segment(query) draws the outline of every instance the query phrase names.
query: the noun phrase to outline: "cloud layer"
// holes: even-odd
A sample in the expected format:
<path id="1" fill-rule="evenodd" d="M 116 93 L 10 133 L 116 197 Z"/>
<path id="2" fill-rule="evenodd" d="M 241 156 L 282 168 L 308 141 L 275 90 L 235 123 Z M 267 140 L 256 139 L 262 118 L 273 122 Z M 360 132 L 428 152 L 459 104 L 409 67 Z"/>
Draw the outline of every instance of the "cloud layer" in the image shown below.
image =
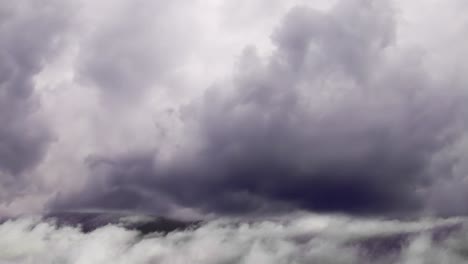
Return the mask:
<path id="1" fill-rule="evenodd" d="M 52 223 L 42 222 L 37 219 L 24 218 L 6 222 L 0 225 L 0 263 L 91 263 L 177 263 L 181 262 L 200 263 L 254 263 L 258 264 L 267 263 L 389 263 L 466 263 L 466 230 L 433 240 L 430 231 L 458 224 L 463 219 L 428 220 L 413 222 L 362 220 L 333 216 L 304 215 L 296 218 L 271 221 L 234 222 L 230 220 L 220 220 L 208 223 L 195 230 L 178 231 L 164 235 L 157 233 L 145 236 L 139 235 L 136 231 L 126 230 L 116 225 L 107 225 L 89 233 L 82 233 L 78 229 L 67 227 L 58 228 Z M 379 251 L 379 243 L 393 245 Z"/>
<path id="2" fill-rule="evenodd" d="M 0 6 L 0 86 L 0 183 L 2 211 L 59 210 L 71 208 L 96 208 L 144 211 L 178 216 L 268 214 L 301 210 L 371 215 L 412 215 L 428 211 L 445 215 L 465 214 L 468 210 L 462 201 L 468 196 L 466 180 L 467 112 L 466 65 L 456 59 L 458 54 L 466 54 L 466 48 L 453 44 L 467 28 L 468 23 L 456 12 L 459 2 L 452 0 L 440 14 L 452 14 L 451 32 L 442 43 L 416 25 L 427 23 L 411 12 L 416 6 L 400 1 L 345 0 L 334 3 L 293 1 L 269 3 L 256 1 L 235 10 L 230 1 L 136 1 L 43 1 L 39 4 L 24 0 Z M 38 195 L 43 204 L 28 204 Z M 240 19 L 249 19 L 249 25 L 242 24 Z M 423 7 L 436 8 L 434 4 L 426 3 Z"/>

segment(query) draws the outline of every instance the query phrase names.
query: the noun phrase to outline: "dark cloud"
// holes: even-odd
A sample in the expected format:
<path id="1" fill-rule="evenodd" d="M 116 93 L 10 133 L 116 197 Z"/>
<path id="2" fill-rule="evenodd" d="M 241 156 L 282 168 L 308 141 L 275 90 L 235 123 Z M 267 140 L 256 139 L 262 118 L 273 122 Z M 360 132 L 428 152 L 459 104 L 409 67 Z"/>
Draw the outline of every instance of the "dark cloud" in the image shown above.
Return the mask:
<path id="1" fill-rule="evenodd" d="M 149 179 L 154 176 L 153 157 L 150 152 L 144 152 L 123 157 L 120 161 L 115 161 L 98 157 L 89 157 L 86 162 L 92 172 L 92 185 L 87 186 L 88 188 L 76 198 L 75 196 L 73 203 L 79 203 L 81 207 L 90 208 L 101 208 L 121 210 L 127 209 L 131 209 L 135 211 L 144 211 L 150 209 L 160 212 L 165 212 L 169 210 L 171 203 L 161 195 L 156 192 L 147 190 L 147 187 L 142 186 L 143 182 L 133 182 L 135 176 L 141 179 Z"/>
<path id="2" fill-rule="evenodd" d="M 147 210 L 167 210 L 167 204 L 200 209 L 205 212 L 226 213 L 262 212 L 292 208 L 360 214 L 385 214 L 414 212 L 424 208 L 424 190 L 433 182 L 432 161 L 437 153 L 452 143 L 459 131 L 453 124 L 461 125 L 464 94 L 448 80 L 436 80 L 425 70 L 423 60 L 419 53 L 404 49 L 395 44 L 395 25 L 393 9 L 384 1 L 353 0 L 341 2 L 328 12 L 322 12 L 303 7 L 294 8 L 288 13 L 272 36 L 276 49 L 266 61 L 258 57 L 254 48 L 247 48 L 241 58 L 231 81 L 219 84 L 209 89 L 202 99 L 181 110 L 187 114 L 187 132 L 196 135 L 200 147 L 195 150 L 183 148 L 170 162 L 162 162 L 157 151 L 119 155 L 105 155 L 94 160 L 90 166 L 91 180 L 83 192 L 70 198 L 58 197 L 53 207 L 122 207 L 129 209 L 137 207 Z"/>
<path id="3" fill-rule="evenodd" d="M 34 76 L 40 72 L 49 57 L 57 50 L 61 43 L 61 30 L 66 26 L 68 19 L 61 4 L 57 1 L 22 1 L 4 2 L 0 6 L 0 132 L 0 183 L 3 188 L 9 188 L 18 181 L 20 176 L 25 172 L 33 168 L 41 160 L 51 138 L 50 132 L 37 113 L 40 106 L 39 101 L 34 89 Z"/>

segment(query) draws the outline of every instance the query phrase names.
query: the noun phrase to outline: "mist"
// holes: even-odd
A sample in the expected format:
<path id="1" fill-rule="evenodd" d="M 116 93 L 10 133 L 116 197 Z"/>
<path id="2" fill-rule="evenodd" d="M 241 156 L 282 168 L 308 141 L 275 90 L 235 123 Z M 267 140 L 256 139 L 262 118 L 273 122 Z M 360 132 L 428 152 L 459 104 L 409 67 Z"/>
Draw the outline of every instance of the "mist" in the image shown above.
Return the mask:
<path id="1" fill-rule="evenodd" d="M 410 221 L 359 219 L 333 215 L 320 215 L 302 214 L 292 218 L 281 218 L 266 220 L 241 221 L 230 219 L 221 219 L 206 222 L 195 229 L 173 231 L 167 234 L 153 233 L 142 235 L 138 231 L 126 229 L 118 225 L 107 225 L 85 234 L 77 227 L 58 227 L 52 222 L 41 221 L 40 218 L 21 218 L 4 222 L 0 227 L 0 260 L 5 263 L 169 263 L 339 263 L 465 263 L 467 234 L 463 226 L 458 225 L 466 219 L 458 218 L 441 220 L 433 219 Z M 395 243 L 395 236 L 401 240 Z"/>

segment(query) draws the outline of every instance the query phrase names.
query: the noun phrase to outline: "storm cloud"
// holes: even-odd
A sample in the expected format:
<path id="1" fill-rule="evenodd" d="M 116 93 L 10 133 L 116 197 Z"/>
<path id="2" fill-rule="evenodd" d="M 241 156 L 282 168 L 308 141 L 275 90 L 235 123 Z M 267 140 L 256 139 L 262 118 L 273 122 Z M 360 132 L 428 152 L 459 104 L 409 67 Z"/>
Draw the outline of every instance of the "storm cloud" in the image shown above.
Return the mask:
<path id="1" fill-rule="evenodd" d="M 23 181 L 24 174 L 34 168 L 42 159 L 52 138 L 51 133 L 40 114 L 40 101 L 35 91 L 34 80 L 35 75 L 40 72 L 46 62 L 59 48 L 62 42 L 61 34 L 69 22 L 67 15 L 59 1 L 26 1 L 3 2 L 0 6 L 0 189 L 2 201 L 11 201 L 15 196 L 17 190 L 24 184 L 17 184 Z"/>
<path id="2" fill-rule="evenodd" d="M 248 217 L 303 211 L 373 216 L 466 215 L 468 191 L 467 63 L 463 58 L 468 56 L 466 6 L 455 0 L 443 5 L 425 1 L 380 0 L 205 1 L 89 0 L 69 1 L 47 0 L 20 0 L 0 3 L 0 216 L 34 212 L 91 209 L 135 211 L 185 218 L 206 218 L 229 215 Z"/>
<path id="3" fill-rule="evenodd" d="M 265 56 L 254 46 L 245 47 L 229 78 L 216 81 L 199 97 L 167 113 L 181 125 L 180 132 L 190 139 L 178 145 L 169 155 L 157 147 L 118 153 L 95 153 L 86 160 L 90 176 L 86 185 L 76 193 L 58 195 L 51 203 L 51 208 L 99 208 L 132 209 L 165 213 L 182 208 L 191 208 L 204 213 L 224 214 L 269 213 L 300 209 L 313 211 L 387 215 L 400 214 L 416 214 L 425 210 L 439 210 L 428 203 L 429 192 L 440 178 L 452 179 L 454 164 L 464 158 L 452 159 L 444 156 L 445 151 L 454 147 L 466 133 L 466 86 L 453 73 L 442 76 L 427 66 L 427 56 L 419 49 L 402 45 L 398 38 L 397 11 L 388 1 L 340 1 L 329 10 L 321 11 L 305 6 L 295 6 L 280 20 L 271 35 L 272 53 Z M 115 73 L 104 74 L 87 67 L 98 86 L 127 89 L 133 85 L 145 87 L 145 78 L 119 80 L 123 76 L 117 68 L 104 68 Z M 93 61 L 106 60 L 110 55 L 103 58 L 93 56 Z"/>

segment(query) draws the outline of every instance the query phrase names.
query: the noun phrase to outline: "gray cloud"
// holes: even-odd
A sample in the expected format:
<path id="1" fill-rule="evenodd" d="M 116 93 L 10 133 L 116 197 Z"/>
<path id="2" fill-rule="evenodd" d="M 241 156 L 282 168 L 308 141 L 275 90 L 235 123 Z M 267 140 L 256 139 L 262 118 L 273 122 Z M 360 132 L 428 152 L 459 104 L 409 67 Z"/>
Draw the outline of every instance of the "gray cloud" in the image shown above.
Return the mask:
<path id="1" fill-rule="evenodd" d="M 96 21 L 93 28 L 86 33 L 82 41 L 78 58 L 78 70 L 80 79 L 96 87 L 104 96 L 106 100 L 116 101 L 121 107 L 123 102 L 134 102 L 151 89 L 163 82 L 167 75 L 182 65 L 181 60 L 187 55 L 189 42 L 188 33 L 194 31 L 196 27 L 189 11 L 180 7 L 179 1 L 151 1 L 140 0 L 134 1 L 101 2 L 105 9 L 112 10 L 104 14 L 98 12 Z M 191 45 L 196 44 L 192 41 Z"/>
<path id="2" fill-rule="evenodd" d="M 22 174 L 31 169 L 41 160 L 51 138 L 51 134 L 46 125 L 42 121 L 37 111 L 40 107 L 40 103 L 34 89 L 34 76 L 40 72 L 47 60 L 60 46 L 62 42 L 61 32 L 68 22 L 65 6 L 57 1 L 16 1 L 9 3 L 5 2 L 0 5 L 0 12 L 2 18 L 0 22 L 0 181 L 2 193 L 2 199 L 12 199 L 13 185 L 18 183 Z"/>
<path id="3" fill-rule="evenodd" d="M 196 208 L 204 212 L 225 213 L 240 213 L 278 211 L 293 208 L 361 214 L 386 214 L 416 212 L 426 207 L 425 191 L 435 178 L 450 175 L 434 175 L 433 157 L 452 144 L 465 129 L 464 117 L 466 94 L 452 79 L 436 79 L 424 66 L 424 56 L 413 50 L 398 46 L 396 42 L 395 12 L 386 1 L 353 0 L 340 2 L 328 12 L 317 11 L 306 7 L 296 7 L 289 12 L 272 35 L 275 51 L 265 60 L 258 56 L 254 48 L 247 48 L 241 57 L 231 80 L 222 82 L 207 90 L 203 98 L 180 110 L 186 121 L 186 132 L 195 135 L 198 148 L 182 147 L 170 162 L 162 162 L 158 151 L 96 156 L 89 166 L 92 177 L 88 185 L 79 195 L 61 196 L 54 201 L 52 208 L 77 207 L 114 207 L 167 212 L 173 206 Z"/>

